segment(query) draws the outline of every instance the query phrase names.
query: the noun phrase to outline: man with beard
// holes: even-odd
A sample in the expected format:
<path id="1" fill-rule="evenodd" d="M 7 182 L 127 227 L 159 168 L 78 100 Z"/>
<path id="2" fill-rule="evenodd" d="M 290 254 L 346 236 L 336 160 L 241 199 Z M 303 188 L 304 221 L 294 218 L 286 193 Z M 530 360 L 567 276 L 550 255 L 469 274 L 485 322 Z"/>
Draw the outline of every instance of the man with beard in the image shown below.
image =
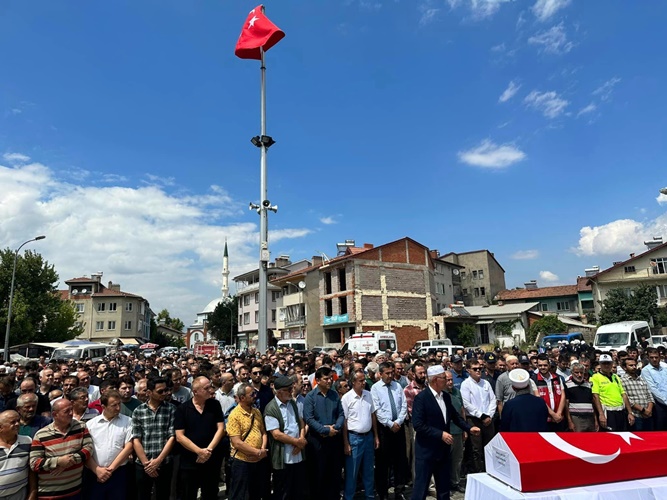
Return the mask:
<path id="1" fill-rule="evenodd" d="M 538 391 L 539 396 L 545 401 L 549 413 L 548 426 L 550 432 L 559 432 L 565 430 L 565 411 L 567 400 L 565 395 L 561 377 L 551 372 L 551 365 L 548 356 L 545 354 L 538 355 L 537 366 L 538 370 L 534 378 Z"/>
<path id="2" fill-rule="evenodd" d="M 580 363 L 576 362 L 571 365 L 571 377 L 566 381 L 565 392 L 568 404 L 568 408 L 567 417 L 569 430 L 575 432 L 593 432 L 598 430 L 598 425 L 594 411 L 593 400 L 590 382 L 585 379 L 585 367 Z"/>
<path id="3" fill-rule="evenodd" d="M 38 399 L 37 394 L 27 393 L 19 396 L 16 403 L 16 410 L 20 417 L 20 424 L 19 435 L 29 436 L 32 439 L 38 430 L 44 427 L 50 423 L 52 419 L 36 414 Z"/>
<path id="4" fill-rule="evenodd" d="M 415 396 L 426 388 L 426 369 L 424 365 L 421 361 L 416 361 L 408 371 L 412 379 L 404 389 L 404 393 L 407 404 L 408 411 L 408 415 L 405 426 L 406 438 L 406 454 L 409 465 L 409 471 L 411 474 L 411 480 L 414 481 L 415 471 L 414 467 L 415 463 L 414 457 L 415 453 L 414 446 L 414 428 L 412 424 L 412 408 Z"/>
<path id="5" fill-rule="evenodd" d="M 119 387 L 118 391 L 120 396 L 121 404 L 121 414 L 122 414 L 131 418 L 133 411 L 143 402 L 133 396 L 134 382 L 130 376 L 122 376 L 119 381 Z M 145 386 L 145 381 L 143 381 L 143 385 Z"/>
<path id="6" fill-rule="evenodd" d="M 621 381 L 630 403 L 630 407 L 635 418 L 635 424 L 629 429 L 632 431 L 653 431 L 652 413 L 654 405 L 654 399 L 652 394 L 645 379 L 640 376 L 637 366 L 637 360 L 629 357 L 624 360 L 624 366 L 625 372 L 621 377 Z"/>

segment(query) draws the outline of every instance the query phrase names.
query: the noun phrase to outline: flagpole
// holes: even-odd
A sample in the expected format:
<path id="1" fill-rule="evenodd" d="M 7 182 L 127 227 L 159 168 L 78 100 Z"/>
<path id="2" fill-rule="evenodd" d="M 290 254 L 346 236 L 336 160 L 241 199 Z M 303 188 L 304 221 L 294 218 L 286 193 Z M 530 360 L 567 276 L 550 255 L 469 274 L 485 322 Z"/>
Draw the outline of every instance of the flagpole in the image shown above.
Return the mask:
<path id="1" fill-rule="evenodd" d="M 267 145 L 264 139 L 266 135 L 266 78 L 265 55 L 264 49 L 260 47 L 261 61 L 260 110 L 260 187 L 260 248 L 259 271 L 259 314 L 257 350 L 261 353 L 267 352 L 267 290 L 268 286 L 267 269 L 270 256 L 268 246 L 268 210 L 270 203 L 267 196 Z M 261 11 L 264 12 L 264 6 Z"/>

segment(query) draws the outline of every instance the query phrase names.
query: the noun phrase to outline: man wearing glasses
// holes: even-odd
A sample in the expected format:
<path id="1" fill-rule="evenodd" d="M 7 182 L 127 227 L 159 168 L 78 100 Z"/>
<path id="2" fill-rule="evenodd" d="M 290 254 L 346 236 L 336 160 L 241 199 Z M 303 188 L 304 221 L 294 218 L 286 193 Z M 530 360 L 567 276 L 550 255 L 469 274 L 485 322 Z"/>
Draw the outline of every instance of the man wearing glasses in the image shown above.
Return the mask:
<path id="1" fill-rule="evenodd" d="M 251 371 L 251 385 L 258 393 L 255 403 L 255 406 L 263 413 L 267 405 L 273 398 L 273 394 L 272 390 L 261 382 L 262 378 L 262 365 L 259 363 L 253 363 Z"/>
<path id="2" fill-rule="evenodd" d="M 481 378 L 482 367 L 478 359 L 473 358 L 467 361 L 467 370 L 470 376 L 462 382 L 460 390 L 465 409 L 468 415 L 468 423 L 472 426 L 480 428 L 481 434 L 471 437 L 473 456 L 474 472 L 485 472 L 484 455 L 484 447 L 495 435 L 493 420 L 497 408 L 495 394 L 489 382 Z"/>
<path id="3" fill-rule="evenodd" d="M 132 434 L 134 450 L 136 457 L 136 477 L 139 500 L 150 500 L 153 487 L 155 487 L 157 498 L 162 499 L 169 498 L 172 472 L 173 466 L 170 455 L 175 440 L 174 429 L 175 406 L 166 402 L 167 388 L 167 380 L 163 378 L 148 378 L 147 385 L 148 401 L 135 409 L 132 416 Z"/>

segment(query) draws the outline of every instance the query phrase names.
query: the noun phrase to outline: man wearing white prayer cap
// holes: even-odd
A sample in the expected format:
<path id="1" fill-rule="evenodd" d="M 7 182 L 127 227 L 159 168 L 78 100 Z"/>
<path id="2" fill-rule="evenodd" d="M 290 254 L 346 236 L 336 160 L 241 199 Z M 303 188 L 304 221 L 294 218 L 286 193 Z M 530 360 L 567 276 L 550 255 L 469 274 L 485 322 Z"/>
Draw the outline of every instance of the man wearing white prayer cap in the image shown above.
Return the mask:
<path id="1" fill-rule="evenodd" d="M 505 403 L 501 417 L 500 432 L 547 432 L 548 428 L 547 424 L 548 412 L 547 408 L 543 400 L 531 393 L 530 385 L 530 375 L 526 370 L 519 368 L 512 370 L 509 374 L 509 378 L 516 394 L 514 398 Z"/>

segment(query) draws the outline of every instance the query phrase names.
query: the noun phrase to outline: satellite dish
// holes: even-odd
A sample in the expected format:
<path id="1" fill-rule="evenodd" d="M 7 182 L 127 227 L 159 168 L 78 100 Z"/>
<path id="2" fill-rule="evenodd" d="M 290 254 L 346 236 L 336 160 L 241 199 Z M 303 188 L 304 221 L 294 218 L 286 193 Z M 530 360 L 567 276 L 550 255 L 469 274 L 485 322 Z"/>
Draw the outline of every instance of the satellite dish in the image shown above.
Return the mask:
<path id="1" fill-rule="evenodd" d="M 301 281 L 298 283 L 298 287 L 302 290 L 305 289 L 306 285 L 307 284 L 303 281 Z"/>
<path id="2" fill-rule="evenodd" d="M 72 291 L 72 295 L 77 295 L 79 293 L 78 290 L 79 289 L 73 289 Z"/>
<path id="3" fill-rule="evenodd" d="M 458 276 L 460 273 L 461 272 L 457 269 L 453 269 L 452 274 Z"/>

